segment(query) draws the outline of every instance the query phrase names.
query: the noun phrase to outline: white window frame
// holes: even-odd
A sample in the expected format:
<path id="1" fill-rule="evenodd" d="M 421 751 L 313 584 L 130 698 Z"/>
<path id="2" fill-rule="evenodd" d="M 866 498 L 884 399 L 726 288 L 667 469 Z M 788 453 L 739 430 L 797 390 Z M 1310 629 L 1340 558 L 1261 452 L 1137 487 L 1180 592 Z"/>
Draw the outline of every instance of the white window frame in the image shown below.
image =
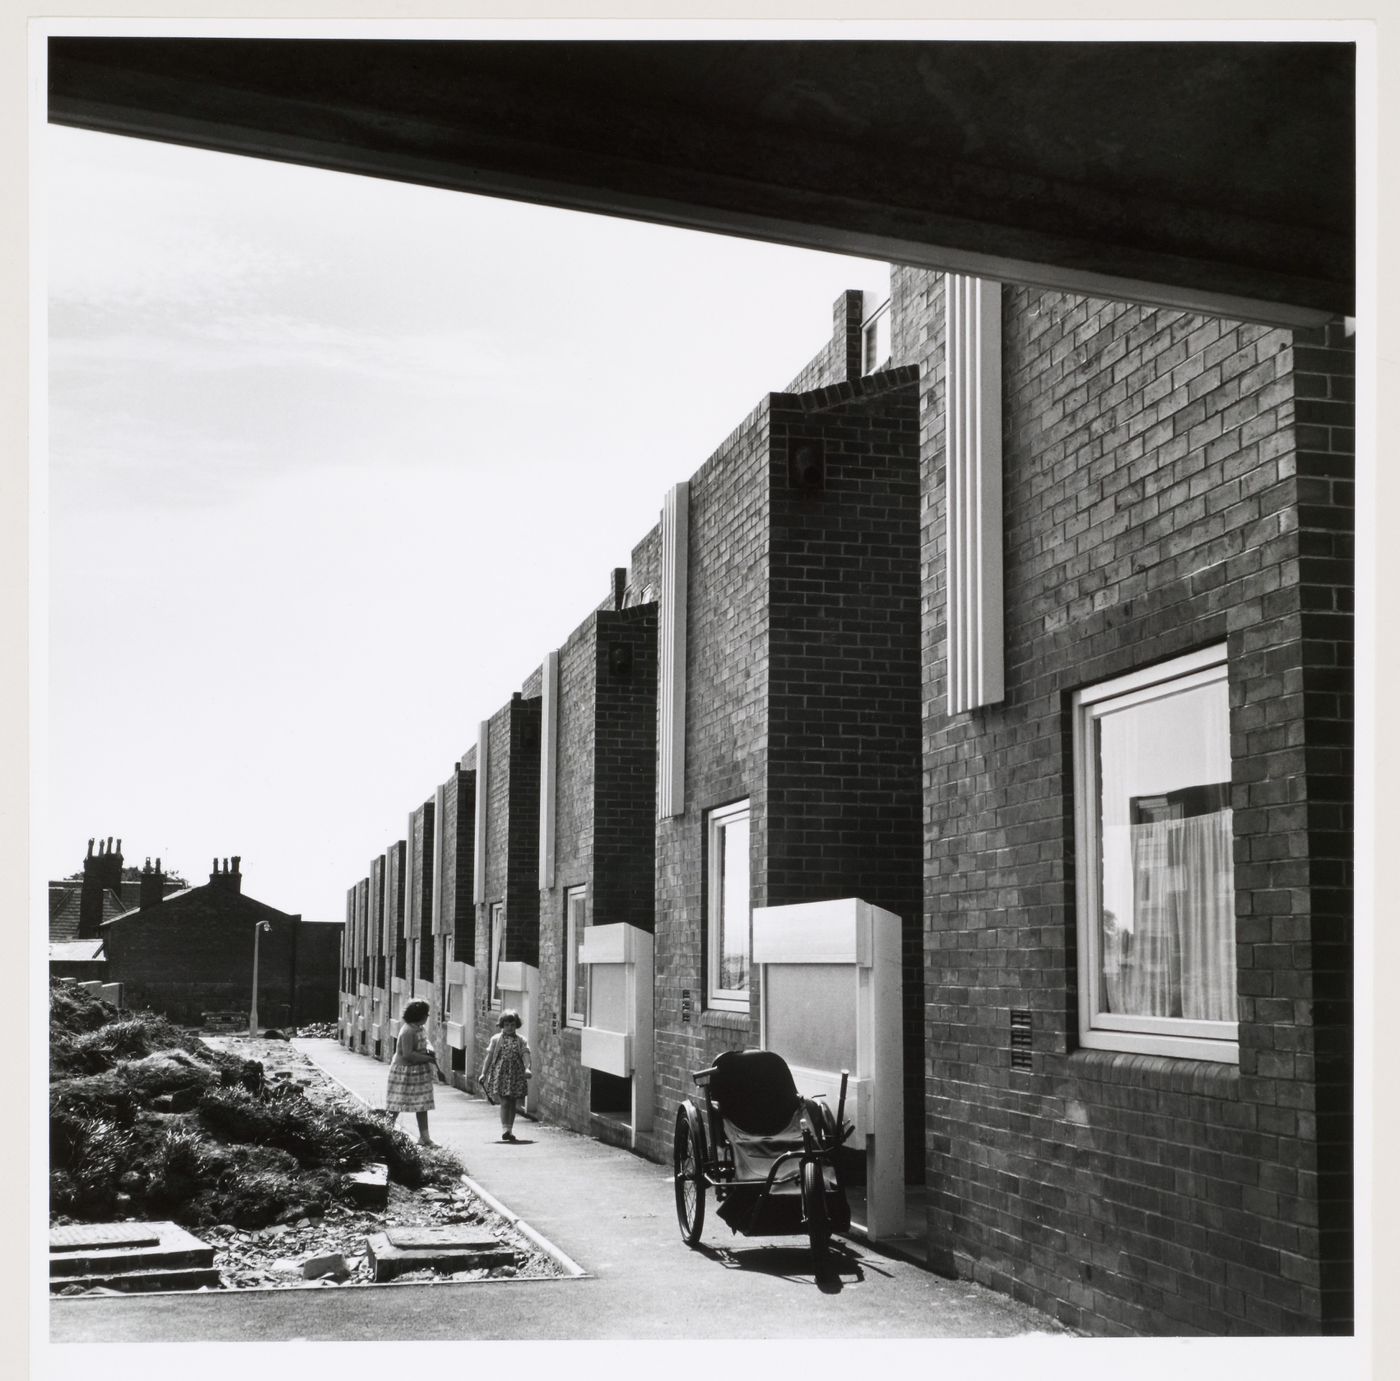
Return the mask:
<path id="1" fill-rule="evenodd" d="M 580 984 L 577 979 L 578 971 L 578 953 L 583 941 L 583 932 L 589 924 L 587 912 L 587 886 L 577 886 L 565 889 L 565 1004 L 566 1022 L 569 1027 L 581 1028 L 587 1024 L 588 985 L 586 979 Z"/>
<path id="2" fill-rule="evenodd" d="M 500 1009 L 502 1002 L 499 986 L 499 969 L 505 929 L 505 910 L 503 900 L 488 904 L 488 952 L 487 977 L 489 988 L 489 1006 L 493 1009 Z"/>
<path id="3" fill-rule="evenodd" d="M 1223 644 L 1074 692 L 1072 706 L 1076 859 L 1076 911 L 1079 991 L 1079 1043 L 1082 1048 L 1151 1054 L 1238 1064 L 1238 1022 L 1132 1016 L 1098 1011 L 1101 938 L 1099 927 L 1101 876 L 1098 820 L 1099 772 L 1093 727 L 1100 715 L 1210 684 L 1228 681 L 1227 652 Z"/>
<path id="4" fill-rule="evenodd" d="M 710 810 L 706 815 L 707 903 L 706 911 L 707 1007 L 714 1010 L 747 1013 L 750 1009 L 750 989 L 723 989 L 717 986 L 717 975 L 721 972 L 720 943 L 724 889 L 720 863 L 722 853 L 719 843 L 721 832 L 728 826 L 742 819 L 751 824 L 750 802 L 746 799 Z M 748 939 L 750 954 L 750 977 L 752 973 L 752 848 L 745 865 L 749 868 L 749 906 Z"/>
<path id="5" fill-rule="evenodd" d="M 891 298 L 887 297 L 864 318 L 861 328 L 862 374 L 866 375 L 889 367 L 892 357 L 892 338 Z"/>

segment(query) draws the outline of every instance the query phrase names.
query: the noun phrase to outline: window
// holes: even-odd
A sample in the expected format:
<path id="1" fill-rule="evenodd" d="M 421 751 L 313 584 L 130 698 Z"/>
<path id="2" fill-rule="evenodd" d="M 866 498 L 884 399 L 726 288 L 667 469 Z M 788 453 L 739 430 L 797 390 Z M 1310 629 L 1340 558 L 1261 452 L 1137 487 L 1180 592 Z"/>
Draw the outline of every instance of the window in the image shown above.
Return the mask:
<path id="1" fill-rule="evenodd" d="M 862 374 L 869 374 L 888 367 L 891 359 L 891 329 L 890 302 L 887 298 L 862 323 Z"/>
<path id="2" fill-rule="evenodd" d="M 1236 1062 L 1238 1051 L 1228 680 L 1223 646 L 1078 692 L 1073 699 L 1080 989 L 1080 1043 L 1086 1047 Z"/>
<path id="3" fill-rule="evenodd" d="M 500 902 L 490 904 L 488 915 L 488 979 L 490 987 L 490 1006 L 499 1007 L 501 1003 L 501 996 L 499 984 L 499 968 L 503 952 L 505 921 L 504 903 Z"/>
<path id="4" fill-rule="evenodd" d="M 707 915 L 708 1006 L 717 1010 L 748 1011 L 751 938 L 751 900 L 749 846 L 750 825 L 749 802 L 743 801 L 711 811 L 707 817 L 708 892 Z"/>
<path id="5" fill-rule="evenodd" d="M 580 953 L 587 921 L 586 912 L 586 887 L 575 887 L 567 890 L 565 896 L 565 1008 L 567 1025 L 582 1028 L 587 1022 L 587 966 L 580 963 Z"/>

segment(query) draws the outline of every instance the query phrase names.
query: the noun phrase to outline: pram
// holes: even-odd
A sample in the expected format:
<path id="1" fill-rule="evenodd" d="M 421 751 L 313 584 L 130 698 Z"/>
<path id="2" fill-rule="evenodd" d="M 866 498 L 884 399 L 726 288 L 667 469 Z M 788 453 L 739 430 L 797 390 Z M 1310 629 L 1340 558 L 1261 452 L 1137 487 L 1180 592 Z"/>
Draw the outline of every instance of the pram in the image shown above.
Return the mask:
<path id="1" fill-rule="evenodd" d="M 851 1213 L 834 1153 L 854 1129 L 843 1122 L 847 1077 L 843 1070 L 836 1114 L 821 1100 L 799 1096 L 788 1065 L 778 1053 L 764 1050 L 723 1052 L 711 1067 L 692 1074 L 699 1091 L 682 1102 L 677 1111 L 673 1150 L 677 1217 L 686 1244 L 697 1246 L 703 1230 L 708 1190 L 714 1190 L 717 1214 L 734 1232 L 747 1236 L 806 1234 L 818 1259 L 825 1257 L 831 1233 L 848 1231 Z"/>

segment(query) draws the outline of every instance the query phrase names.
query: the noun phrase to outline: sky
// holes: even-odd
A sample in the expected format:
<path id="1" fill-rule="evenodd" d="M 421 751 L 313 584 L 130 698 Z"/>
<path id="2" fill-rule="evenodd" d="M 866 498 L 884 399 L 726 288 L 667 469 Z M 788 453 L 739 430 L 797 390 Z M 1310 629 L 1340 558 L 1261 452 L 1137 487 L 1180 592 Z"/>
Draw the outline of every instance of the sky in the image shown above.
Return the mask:
<path id="1" fill-rule="evenodd" d="M 207 880 L 212 859 L 241 855 L 245 892 L 310 920 L 342 920 L 346 895 L 475 740 L 477 722 L 492 715 L 609 592 L 611 573 L 657 520 L 665 490 L 691 475 L 770 390 L 782 389 L 830 337 L 833 301 L 847 288 L 887 291 L 885 264 L 51 126 L 43 134 L 48 305 L 47 462 L 35 485 L 40 694 L 36 828 L 49 878 L 78 871 L 90 836 L 120 838 L 128 864 L 155 858 L 196 885 Z"/>

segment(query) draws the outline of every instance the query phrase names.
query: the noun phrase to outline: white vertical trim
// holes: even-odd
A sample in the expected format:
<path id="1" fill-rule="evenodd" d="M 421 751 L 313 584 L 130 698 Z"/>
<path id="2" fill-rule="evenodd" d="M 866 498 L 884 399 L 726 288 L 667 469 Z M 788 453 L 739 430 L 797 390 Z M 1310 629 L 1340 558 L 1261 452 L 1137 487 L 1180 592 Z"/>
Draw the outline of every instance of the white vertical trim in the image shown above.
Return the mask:
<path id="1" fill-rule="evenodd" d="M 662 555 L 660 615 L 658 817 L 676 816 L 684 812 L 685 788 L 685 730 L 687 609 L 688 593 L 688 482 L 679 482 L 666 494 L 662 516 Z"/>
<path id="2" fill-rule="evenodd" d="M 1004 697 L 1002 526 L 1001 284 L 988 280 L 949 273 L 945 278 L 946 364 L 946 607 L 948 654 L 947 677 L 948 710 L 951 715 L 1000 700 Z"/>
<path id="3" fill-rule="evenodd" d="M 557 738 L 559 654 L 556 650 L 547 653 L 542 670 L 542 709 L 539 829 L 539 888 L 544 889 L 554 886 L 557 767 Z"/>
<path id="4" fill-rule="evenodd" d="M 415 919 L 415 899 L 420 896 L 418 889 L 419 868 L 415 865 L 414 844 L 414 828 L 416 811 L 410 811 L 407 816 L 404 870 L 405 896 L 404 930 L 406 946 L 404 981 L 411 996 L 418 980 L 418 950 L 421 916 Z"/>
<path id="5" fill-rule="evenodd" d="M 473 902 L 477 905 L 485 903 L 486 845 L 488 774 L 489 721 L 479 722 L 476 761 L 474 857 Z"/>
<path id="6" fill-rule="evenodd" d="M 431 930 L 435 937 L 441 935 L 444 824 L 446 784 L 435 787 L 434 802 L 433 852 L 432 886 L 433 890 L 431 912 Z"/>

